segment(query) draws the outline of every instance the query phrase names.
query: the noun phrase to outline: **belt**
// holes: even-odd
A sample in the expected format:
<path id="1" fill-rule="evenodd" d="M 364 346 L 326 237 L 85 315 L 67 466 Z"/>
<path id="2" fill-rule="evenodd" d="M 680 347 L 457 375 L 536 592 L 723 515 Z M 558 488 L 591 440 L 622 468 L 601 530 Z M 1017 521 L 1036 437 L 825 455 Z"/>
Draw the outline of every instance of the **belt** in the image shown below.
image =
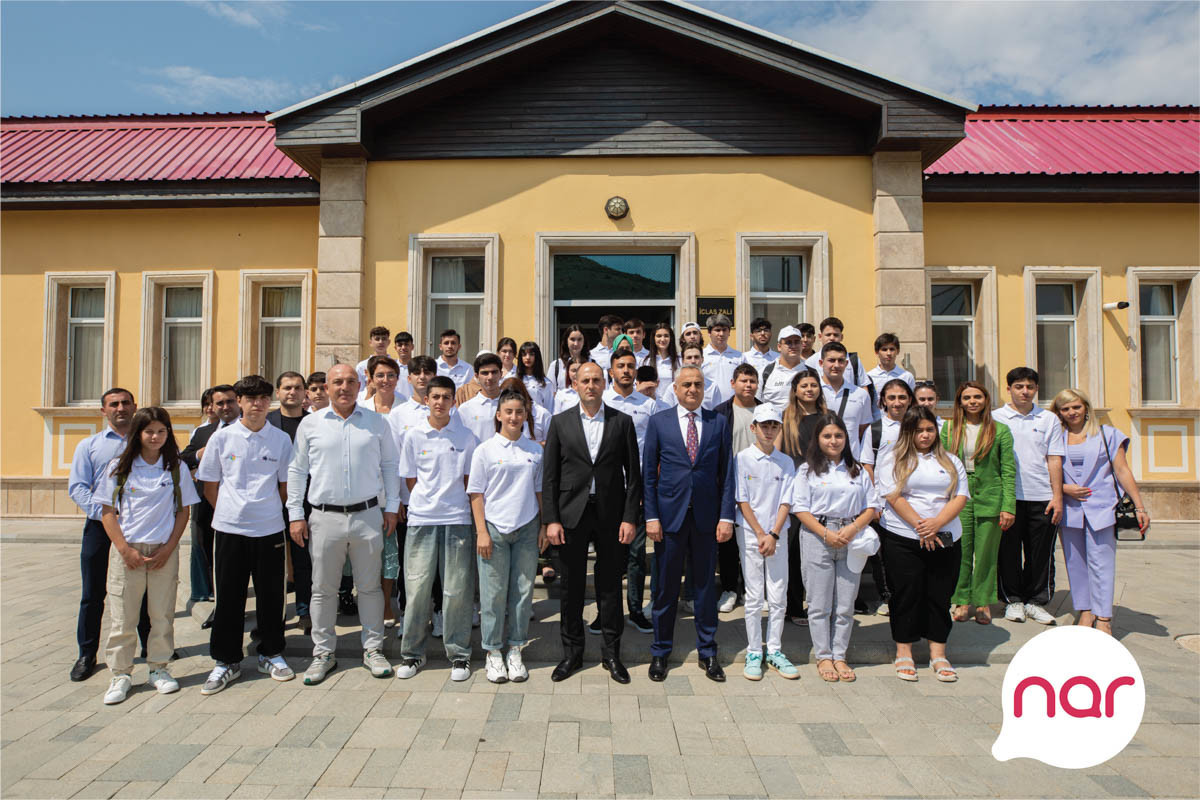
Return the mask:
<path id="1" fill-rule="evenodd" d="M 840 528 L 846 524 L 853 521 L 853 518 L 840 518 L 823 515 L 819 515 L 815 517 L 821 525 L 828 528 L 832 525 Z"/>
<path id="2" fill-rule="evenodd" d="M 366 501 L 345 506 L 332 504 L 313 504 L 312 508 L 323 512 L 354 513 L 367 510 L 378 505 L 378 498 L 372 498 Z"/>

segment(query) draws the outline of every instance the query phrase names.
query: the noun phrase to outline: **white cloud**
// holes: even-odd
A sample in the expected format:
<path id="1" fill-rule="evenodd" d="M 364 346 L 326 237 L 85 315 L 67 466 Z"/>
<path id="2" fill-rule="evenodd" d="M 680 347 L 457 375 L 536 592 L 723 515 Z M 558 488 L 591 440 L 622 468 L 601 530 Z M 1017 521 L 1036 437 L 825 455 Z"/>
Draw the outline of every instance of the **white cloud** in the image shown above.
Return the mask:
<path id="1" fill-rule="evenodd" d="M 326 81 L 301 84 L 269 77 L 231 76 L 216 76 L 193 66 L 168 66 L 145 71 L 157 80 L 140 85 L 141 89 L 166 101 L 176 107 L 202 111 L 220 110 L 224 108 L 239 110 L 255 110 L 276 109 L 322 93 L 345 83 L 340 75 Z"/>
<path id="2" fill-rule="evenodd" d="M 188 4 L 202 9 L 212 16 L 229 21 L 235 25 L 242 27 L 264 30 L 268 25 L 282 21 L 288 12 L 286 4 L 280 0 L 247 0 L 240 2 L 222 2 L 218 0 L 187 0 Z"/>
<path id="3" fill-rule="evenodd" d="M 703 4 L 710 9 L 858 63 L 880 73 L 983 104 L 1024 103 L 1063 104 L 1195 104 L 1200 102 L 1200 3 L 1096 2 L 885 2 L 836 4 L 724 2 Z"/>

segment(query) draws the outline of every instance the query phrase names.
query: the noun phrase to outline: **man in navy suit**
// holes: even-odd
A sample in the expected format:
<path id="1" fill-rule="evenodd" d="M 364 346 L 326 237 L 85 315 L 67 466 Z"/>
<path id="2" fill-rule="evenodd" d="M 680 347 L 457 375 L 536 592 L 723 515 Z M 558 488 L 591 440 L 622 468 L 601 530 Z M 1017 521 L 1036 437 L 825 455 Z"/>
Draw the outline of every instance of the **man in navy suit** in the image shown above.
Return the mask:
<path id="1" fill-rule="evenodd" d="M 647 535 L 654 542 L 658 574 L 658 591 L 653 602 L 654 638 L 649 676 L 654 681 L 665 681 L 668 658 L 672 650 L 680 581 L 687 562 L 695 593 L 695 622 L 700 666 L 712 681 L 726 680 L 717 657 L 717 595 L 714 574 L 719 542 L 727 541 L 733 536 L 734 489 L 730 474 L 732 455 L 731 431 L 724 416 L 701 408 L 704 395 L 704 375 L 698 367 L 684 367 L 676 373 L 674 387 L 679 406 L 652 416 L 646 433 L 643 463 L 644 504 Z"/>

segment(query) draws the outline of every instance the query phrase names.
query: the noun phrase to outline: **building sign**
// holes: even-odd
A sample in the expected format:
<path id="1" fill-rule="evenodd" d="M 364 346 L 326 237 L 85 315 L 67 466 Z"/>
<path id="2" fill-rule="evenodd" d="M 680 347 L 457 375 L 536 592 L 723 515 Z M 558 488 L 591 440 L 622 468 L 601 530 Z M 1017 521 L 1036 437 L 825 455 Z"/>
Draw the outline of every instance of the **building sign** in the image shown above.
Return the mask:
<path id="1" fill-rule="evenodd" d="M 697 297 L 697 323 L 702 327 L 706 327 L 706 321 L 709 316 L 719 314 L 725 314 L 731 320 L 731 327 L 735 327 L 734 307 L 735 297 Z"/>

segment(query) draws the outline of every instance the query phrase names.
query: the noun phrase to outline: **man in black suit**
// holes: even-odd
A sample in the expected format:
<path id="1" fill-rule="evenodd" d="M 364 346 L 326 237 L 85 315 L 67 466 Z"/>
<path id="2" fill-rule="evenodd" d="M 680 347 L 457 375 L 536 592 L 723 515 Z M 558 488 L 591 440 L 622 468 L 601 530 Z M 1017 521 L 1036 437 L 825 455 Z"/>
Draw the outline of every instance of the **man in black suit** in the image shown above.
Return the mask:
<path id="1" fill-rule="evenodd" d="M 594 542 L 596 554 L 594 583 L 603 637 L 602 664 L 616 682 L 629 683 L 629 674 L 620 660 L 620 639 L 624 623 L 621 590 L 628 546 L 634 537 L 642 498 L 642 484 L 636 435 L 632 418 L 603 404 L 604 371 L 595 363 L 581 365 L 574 383 L 580 398 L 580 404 L 553 417 L 547 435 L 543 465 L 542 517 L 551 543 L 560 546 L 564 585 L 560 624 L 564 656 L 551 675 L 553 681 L 562 681 L 581 668 L 584 645 L 583 605 L 589 542 Z"/>

